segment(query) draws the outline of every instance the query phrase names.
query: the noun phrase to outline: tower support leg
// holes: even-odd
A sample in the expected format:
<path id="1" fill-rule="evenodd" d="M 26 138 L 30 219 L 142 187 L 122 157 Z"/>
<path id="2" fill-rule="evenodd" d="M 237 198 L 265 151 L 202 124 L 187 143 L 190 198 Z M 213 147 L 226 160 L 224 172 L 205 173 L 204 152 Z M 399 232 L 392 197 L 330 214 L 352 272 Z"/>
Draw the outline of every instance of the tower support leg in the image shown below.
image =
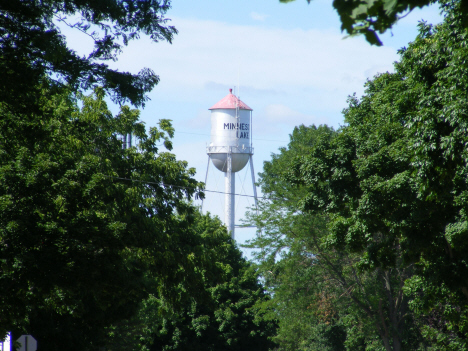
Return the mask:
<path id="1" fill-rule="evenodd" d="M 208 175 L 210 163 L 210 155 L 208 155 L 207 170 L 206 169 L 205 183 L 205 187 L 206 187 Z M 200 211 L 203 212 L 203 208 L 204 200 L 203 198 L 201 205 Z"/>
<path id="2" fill-rule="evenodd" d="M 253 161 L 252 155 L 251 153 L 249 158 L 251 173 L 253 189 L 255 204 L 257 215 L 258 217 L 258 203 L 257 192 L 255 182 L 255 175 Z"/>
<path id="3" fill-rule="evenodd" d="M 232 171 L 232 154 L 230 146 L 227 155 L 227 168 L 225 174 L 225 224 L 229 233 L 234 240 L 234 221 L 235 199 L 235 178 Z"/>

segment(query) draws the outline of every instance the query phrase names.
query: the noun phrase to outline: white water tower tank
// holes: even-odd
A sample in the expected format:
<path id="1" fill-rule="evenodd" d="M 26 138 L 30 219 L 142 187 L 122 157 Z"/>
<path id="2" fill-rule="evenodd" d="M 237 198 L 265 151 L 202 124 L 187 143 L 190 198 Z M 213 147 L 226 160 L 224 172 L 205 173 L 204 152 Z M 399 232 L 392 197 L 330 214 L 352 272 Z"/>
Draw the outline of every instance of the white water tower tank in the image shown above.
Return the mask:
<path id="1" fill-rule="evenodd" d="M 211 142 L 207 148 L 207 152 L 216 168 L 223 172 L 227 172 L 227 154 L 230 153 L 232 158 L 232 172 L 237 172 L 244 168 L 253 152 L 251 141 L 251 127 L 252 109 L 235 96 L 230 88 L 230 93 L 225 97 L 209 109 L 211 112 Z"/>

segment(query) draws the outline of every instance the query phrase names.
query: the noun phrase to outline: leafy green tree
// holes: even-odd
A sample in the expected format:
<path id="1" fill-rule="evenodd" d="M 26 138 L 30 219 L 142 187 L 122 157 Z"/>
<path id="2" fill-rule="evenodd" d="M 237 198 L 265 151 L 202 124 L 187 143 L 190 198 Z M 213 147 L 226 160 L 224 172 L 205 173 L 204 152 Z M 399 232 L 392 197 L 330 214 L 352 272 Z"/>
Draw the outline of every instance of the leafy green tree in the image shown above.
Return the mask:
<path id="1" fill-rule="evenodd" d="M 152 295 L 143 302 L 138 315 L 127 321 L 123 321 L 110 329 L 110 337 L 107 346 L 108 351 L 143 350 L 268 350 L 275 345 L 270 339 L 275 333 L 277 323 L 265 319 L 262 313 L 253 308 L 255 304 L 269 300 L 258 280 L 258 274 L 248 262 L 244 259 L 218 218 L 212 218 L 208 215 L 197 214 L 195 223 L 187 229 L 193 231 L 200 242 L 192 249 L 195 254 L 196 266 L 204 278 L 203 288 L 207 293 L 204 300 L 192 300 L 176 309 L 160 296 Z"/>
<path id="2" fill-rule="evenodd" d="M 334 247 L 363 253 L 361 265 L 370 269 L 415 266 L 417 275 L 407 282 L 407 291 L 413 298 L 412 307 L 419 312 L 426 330 L 425 334 L 437 349 L 465 349 L 467 337 L 468 268 L 467 193 L 467 123 L 468 119 L 467 90 L 467 34 L 457 1 L 445 5 L 446 14 L 445 21 L 437 26 L 420 24 L 420 33 L 414 42 L 401 51 L 401 61 L 395 65 L 396 73 L 380 75 L 367 83 L 365 95 L 360 99 L 351 97 L 349 106 L 344 112 L 346 124 L 335 138 L 316 146 L 297 162 L 290 173 L 290 179 L 305 186 L 308 193 L 303 202 L 303 209 L 330 216 L 329 241 Z"/>
<path id="3" fill-rule="evenodd" d="M 250 213 L 250 217 L 260 230 L 251 246 L 260 249 L 257 256 L 266 286 L 272 290 L 273 299 L 262 304 L 267 308 L 273 308 L 277 312 L 271 316 L 278 319 L 280 328 L 276 338 L 281 350 L 382 350 L 415 350 L 420 347 L 421 339 L 408 308 L 408 298 L 403 295 L 403 283 L 411 274 L 412 268 L 390 267 L 367 270 L 363 269 L 359 254 L 337 249 L 331 245 L 327 225 L 330 219 L 320 214 L 315 215 L 302 210 L 301 203 L 309 195 L 307 186 L 299 186 L 287 179 L 289 171 L 294 165 L 296 157 L 322 151 L 325 144 L 339 137 L 340 133 L 325 126 L 302 126 L 294 128 L 288 147 L 281 148 L 279 153 L 272 155 L 272 160 L 264 163 L 264 170 L 259 180 L 265 198 L 260 203 L 260 215 Z"/>
<path id="4" fill-rule="evenodd" d="M 103 341 L 104 327 L 117 320 L 130 317 L 137 309 L 140 301 L 156 288 L 170 302 L 184 299 L 179 286 L 184 287 L 187 294 L 197 296 L 198 286 L 202 284 L 202 275 L 196 271 L 192 257 L 192 247 L 196 242 L 193 235 L 186 229 L 193 220 L 193 209 L 186 200 L 200 193 L 200 184 L 191 178 L 195 170 L 186 168 L 188 163 L 176 160 L 174 155 L 159 150 L 163 143 L 170 150 L 173 131 L 169 121 L 163 120 L 147 134 L 145 127 L 138 119 L 139 112 L 124 106 L 116 117 L 111 116 L 103 99 L 104 93 L 100 89 L 78 101 L 71 98 L 71 94 L 44 81 L 39 88 L 42 92 L 40 111 L 23 114 L 16 113 L 0 104 L 0 287 L 0 335 L 9 330 L 32 333 L 38 340 L 43 350 L 87 350 Z M 118 134 L 132 133 L 138 142 L 137 146 L 123 150 Z"/>
<path id="5" fill-rule="evenodd" d="M 0 86 L 0 101 L 7 101 L 18 108 L 30 101 L 35 91 L 38 80 L 45 75 L 76 89 L 86 90 L 98 86 L 102 86 L 116 103 L 129 102 L 136 106 L 143 106 L 146 99 L 145 94 L 152 89 L 159 79 L 151 69 L 144 68 L 137 74 L 110 69 L 103 61 L 116 60 L 123 47 L 131 41 L 139 38 L 142 34 L 147 35 L 155 42 L 162 40 L 172 41 L 173 35 L 177 33 L 175 27 L 167 25 L 168 19 L 164 17 L 170 6 L 170 1 L 162 0 L 139 1 L 135 0 L 12 0 L 0 2 L 0 68 L 2 75 Z M 68 26 L 89 36 L 94 42 L 94 49 L 87 55 L 81 56 L 67 46 L 66 39 L 60 31 L 59 25 Z"/>
<path id="6" fill-rule="evenodd" d="M 429 5 L 439 3 L 442 7 L 446 4 L 445 0 L 438 1 L 432 0 L 392 0 L 370 1 L 361 1 L 333 0 L 333 6 L 339 15 L 341 22 L 341 30 L 347 32 L 349 36 L 364 35 L 369 44 L 381 46 L 382 44 L 378 34 L 382 34 L 391 29 L 399 20 L 407 15 L 416 8 L 422 8 Z M 457 10 L 463 27 L 468 28 L 468 3 L 463 0 L 458 1 Z M 288 3 L 296 0 L 278 0 L 283 3 Z M 309 3 L 313 0 L 306 0 Z"/>
<path id="7" fill-rule="evenodd" d="M 337 12 L 341 21 L 341 30 L 347 32 L 350 36 L 359 35 L 364 35 L 367 41 L 371 44 L 381 46 L 382 44 L 377 33 L 382 34 L 389 30 L 402 18 L 414 9 L 419 8 L 433 4 L 438 2 L 433 0 L 392 0 L 370 1 L 361 1 L 333 0 L 333 7 Z M 468 26 L 468 7 L 465 1 L 460 1 L 460 13 L 463 18 L 464 26 Z M 287 3 L 296 0 L 280 0 L 280 2 Z M 313 0 L 306 0 L 309 3 Z M 439 1 L 439 3 L 444 3 L 444 1 Z"/>

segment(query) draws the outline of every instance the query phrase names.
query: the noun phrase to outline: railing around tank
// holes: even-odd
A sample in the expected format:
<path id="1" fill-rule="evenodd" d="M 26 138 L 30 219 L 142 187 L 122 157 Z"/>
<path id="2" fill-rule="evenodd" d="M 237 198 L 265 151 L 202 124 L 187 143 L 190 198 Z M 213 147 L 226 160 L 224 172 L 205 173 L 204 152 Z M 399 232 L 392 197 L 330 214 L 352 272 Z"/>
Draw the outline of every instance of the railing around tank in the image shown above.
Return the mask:
<path id="1" fill-rule="evenodd" d="M 207 146 L 207 154 L 224 153 L 229 153 L 238 154 L 236 153 L 242 154 L 246 154 L 253 155 L 254 151 L 254 147 L 246 147 L 243 145 L 241 146 Z"/>

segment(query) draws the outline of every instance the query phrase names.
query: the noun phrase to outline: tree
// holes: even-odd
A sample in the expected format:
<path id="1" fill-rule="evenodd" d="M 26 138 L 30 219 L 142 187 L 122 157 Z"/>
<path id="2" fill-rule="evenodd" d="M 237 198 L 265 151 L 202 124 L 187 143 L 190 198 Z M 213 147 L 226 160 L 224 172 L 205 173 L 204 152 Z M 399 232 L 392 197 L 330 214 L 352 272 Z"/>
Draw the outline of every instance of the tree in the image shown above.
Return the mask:
<path id="1" fill-rule="evenodd" d="M 446 4 L 446 17 L 443 23 L 434 27 L 426 24 L 420 24 L 420 33 L 414 42 L 400 52 L 402 60 L 395 65 L 396 73 L 379 75 L 366 84 L 366 94 L 360 99 L 351 97 L 349 106 L 344 112 L 346 124 L 332 141 L 318 145 L 296 163 L 288 178 L 305 186 L 308 193 L 303 202 L 303 209 L 317 213 L 327 213 L 331 218 L 329 242 L 337 248 L 346 248 L 354 252 L 365 252 L 361 259 L 362 265 L 371 269 L 415 265 L 417 275 L 407 282 L 407 290 L 415 299 L 412 306 L 426 317 L 431 314 L 439 319 L 432 330 L 446 335 L 443 348 L 453 343 L 466 346 L 467 331 L 466 327 L 468 294 L 467 205 L 467 159 L 466 155 L 467 131 L 467 69 L 464 63 L 468 56 L 466 45 L 467 31 L 457 2 Z M 439 338 L 426 334 L 434 343 Z"/>
<path id="2" fill-rule="evenodd" d="M 244 259 L 219 219 L 197 213 L 194 224 L 188 228 L 200 240 L 193 249 L 197 262 L 197 268 L 204 277 L 203 289 L 207 292 L 204 300 L 193 299 L 176 309 L 161 296 L 152 295 L 142 303 L 139 313 L 131 319 L 122 321 L 110 329 L 110 338 L 106 346 L 109 351 L 138 350 L 262 350 L 268 351 L 274 344 L 269 340 L 276 330 L 276 322 L 264 320 L 262 313 L 255 313 L 254 304 L 269 300 L 258 280 L 258 275 L 253 266 Z"/>
<path id="3" fill-rule="evenodd" d="M 18 114 L 0 104 L 0 285 L 4 293 L 0 294 L 0 334 L 4 335 L 9 330 L 31 333 L 39 339 L 41 346 L 50 351 L 64 348 L 81 351 L 100 344 L 103 340 L 105 326 L 123 318 L 129 318 L 137 309 L 140 301 L 156 288 L 168 301 L 175 302 L 183 298 L 179 287 L 183 286 L 189 295 L 196 296 L 203 277 L 195 270 L 192 258 L 192 247 L 196 242 L 192 234 L 185 229 L 193 220 L 194 208 L 186 201 L 200 192 L 200 184 L 191 178 L 195 170 L 186 168 L 188 163 L 176 160 L 174 155 L 159 150 L 159 142 L 170 149 L 173 130 L 169 121 L 163 120 L 147 134 L 143 123 L 138 121 L 139 112 L 124 106 L 116 117 L 111 116 L 103 99 L 105 93 L 98 88 L 92 96 L 84 96 L 80 101 L 74 100 L 68 90 L 50 85 L 46 79 L 37 89 L 42 92 L 39 113 Z M 123 149 L 117 135 L 131 132 L 138 141 L 137 147 Z"/>
<path id="4" fill-rule="evenodd" d="M 339 137 L 339 133 L 325 126 L 301 126 L 294 128 L 289 145 L 280 149 L 280 153 L 272 155 L 272 160 L 264 163 L 264 169 L 259 180 L 265 198 L 260 203 L 260 214 L 250 213 L 250 218 L 259 228 L 257 237 L 250 246 L 261 250 L 256 255 L 266 285 L 271 291 L 273 299 L 262 304 L 277 311 L 271 316 L 279 320 L 279 331 L 275 339 L 279 344 L 281 350 L 343 350 L 347 349 L 368 350 L 417 350 L 422 340 L 408 307 L 408 298 L 403 295 L 403 282 L 412 275 L 412 267 L 390 267 L 367 270 L 362 268 L 359 254 L 336 248 L 329 244 L 328 219 L 326 215 L 310 213 L 302 210 L 300 203 L 308 193 L 307 187 L 295 184 L 288 179 L 288 173 L 295 162 L 296 157 L 320 151 L 326 144 Z"/>
<path id="5" fill-rule="evenodd" d="M 121 72 L 109 68 L 103 61 L 116 60 L 118 55 L 129 42 L 139 38 L 141 34 L 148 35 L 153 41 L 166 40 L 170 42 L 177 31 L 173 26 L 168 26 L 164 15 L 170 7 L 170 2 L 165 0 L 149 0 L 145 1 L 127 0 L 105 0 L 101 1 L 87 0 L 13 0 L 0 2 L 0 68 L 2 72 L 2 79 L 0 85 L 0 101 L 5 101 L 18 108 L 32 102 L 37 81 L 45 75 L 75 89 L 87 90 L 97 86 L 103 87 L 115 102 L 122 103 L 129 102 L 136 106 L 143 106 L 146 99 L 145 94 L 152 89 L 159 79 L 152 70 L 145 68 L 135 75 L 128 72 Z M 59 24 L 68 26 L 86 34 L 94 40 L 94 50 L 86 56 L 80 57 L 75 51 L 67 46 L 66 39 L 60 32 Z"/>
<path id="6" fill-rule="evenodd" d="M 341 30 L 347 32 L 349 36 L 360 35 L 364 35 L 369 44 L 381 46 L 382 44 L 377 33 L 382 34 L 389 30 L 402 18 L 416 8 L 421 8 L 438 2 L 443 5 L 446 1 L 422 0 L 392 0 L 370 1 L 361 1 L 333 0 L 333 6 L 339 15 L 341 22 Z M 468 3 L 465 1 L 459 1 L 458 8 L 461 18 L 464 27 L 468 27 Z M 287 3 L 296 0 L 280 0 L 280 2 Z M 309 4 L 312 0 L 307 0 Z"/>

